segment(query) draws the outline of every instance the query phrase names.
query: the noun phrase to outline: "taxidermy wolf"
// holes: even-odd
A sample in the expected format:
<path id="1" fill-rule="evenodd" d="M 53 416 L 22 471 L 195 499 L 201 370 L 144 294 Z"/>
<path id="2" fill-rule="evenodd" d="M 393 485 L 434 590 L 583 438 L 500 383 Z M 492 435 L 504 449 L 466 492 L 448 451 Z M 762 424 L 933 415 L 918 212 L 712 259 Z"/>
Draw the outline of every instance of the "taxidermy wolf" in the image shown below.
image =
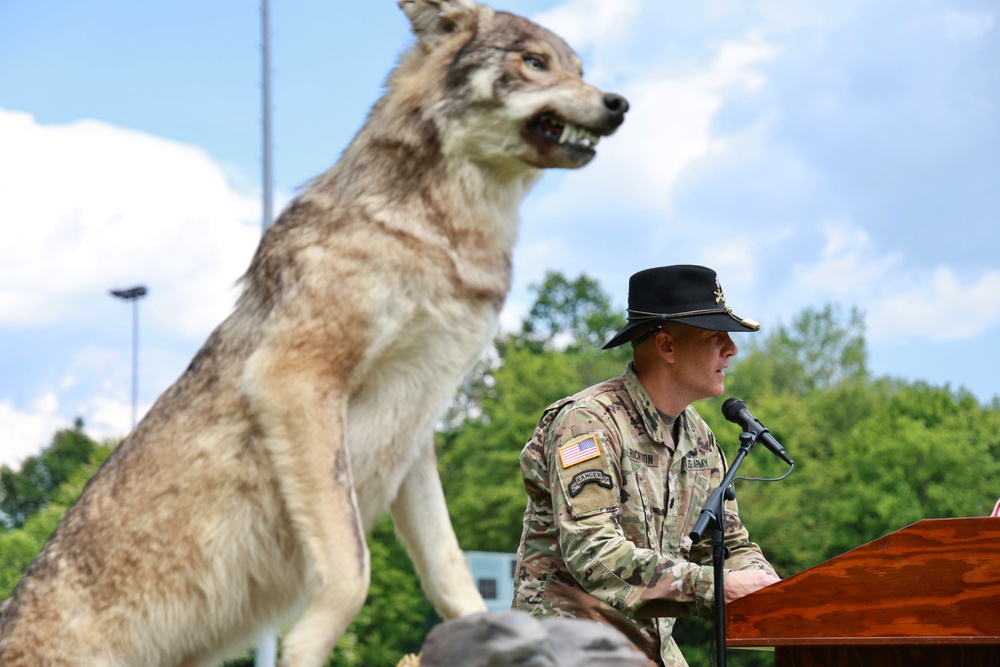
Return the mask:
<path id="1" fill-rule="evenodd" d="M 365 600 L 370 573 L 366 532 L 388 510 L 435 608 L 445 620 L 485 609 L 451 527 L 436 466 L 433 427 L 463 377 L 491 340 L 510 284 L 519 204 L 545 168 L 579 168 L 592 160 L 598 140 L 619 128 L 629 104 L 582 81 L 581 62 L 561 38 L 528 20 L 465 0 L 399 0 L 417 38 L 389 78 L 387 90 L 337 164 L 308 184 L 264 235 L 245 275 L 234 311 L 209 337 L 188 368 L 98 471 L 0 610 L 0 663 L 7 667 L 208 666 L 251 644 L 267 626 L 291 623 L 282 645 L 284 667 L 320 667 Z"/>

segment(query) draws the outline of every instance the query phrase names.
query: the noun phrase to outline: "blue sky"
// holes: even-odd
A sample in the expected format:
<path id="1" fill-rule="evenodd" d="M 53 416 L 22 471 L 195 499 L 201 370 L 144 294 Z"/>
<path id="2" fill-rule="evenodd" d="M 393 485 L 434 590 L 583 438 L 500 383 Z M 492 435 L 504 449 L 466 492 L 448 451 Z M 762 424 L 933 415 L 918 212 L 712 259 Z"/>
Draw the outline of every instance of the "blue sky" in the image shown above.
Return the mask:
<path id="1" fill-rule="evenodd" d="M 995 351 L 1000 345 L 1000 11 L 991 0 L 846 0 L 804 3 L 787 0 L 569 0 L 517 1 L 494 6 L 530 16 L 563 35 L 583 57 L 589 81 L 629 98 L 633 108 L 618 135 L 601 142 L 596 160 L 582 171 L 549 173 L 526 200 L 515 262 L 515 285 L 502 321 L 513 328 L 530 305 L 530 287 L 550 269 L 596 277 L 623 308 L 628 276 L 638 269 L 670 263 L 702 263 L 717 269 L 735 312 L 770 325 L 788 322 L 804 308 L 833 303 L 863 309 L 873 373 L 968 389 L 986 403 L 1000 393 Z M 131 308 L 109 296 L 107 289 L 145 283 L 151 292 L 140 304 L 140 410 L 145 410 L 178 375 L 233 302 L 235 281 L 246 267 L 260 234 L 260 5 L 232 0 L 138 3 L 121 0 L 1 0 L 0 5 L 0 405 L 0 462 L 12 464 L 43 447 L 55 431 L 80 415 L 97 438 L 121 435 L 130 427 Z M 396 59 L 411 41 L 407 22 L 393 0 L 360 3 L 271 0 L 275 176 L 279 207 L 311 178 L 330 166 L 357 131 Z"/>

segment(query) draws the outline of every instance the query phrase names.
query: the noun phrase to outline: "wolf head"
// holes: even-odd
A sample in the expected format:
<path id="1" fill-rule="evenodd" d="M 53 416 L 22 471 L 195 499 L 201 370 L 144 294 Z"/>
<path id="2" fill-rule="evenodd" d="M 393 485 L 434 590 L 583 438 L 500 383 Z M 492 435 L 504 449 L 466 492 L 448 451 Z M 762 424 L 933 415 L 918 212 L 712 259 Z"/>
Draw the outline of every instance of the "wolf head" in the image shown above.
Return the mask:
<path id="1" fill-rule="evenodd" d="M 470 155 L 484 163 L 515 168 L 579 168 L 594 158 L 599 138 L 612 134 L 623 121 L 629 104 L 623 96 L 604 92 L 582 80 L 581 60 L 561 38 L 548 30 L 520 16 L 494 10 L 469 0 L 398 0 L 419 41 L 411 51 L 404 55 L 389 85 L 404 95 L 425 119 L 432 122 L 444 153 Z"/>

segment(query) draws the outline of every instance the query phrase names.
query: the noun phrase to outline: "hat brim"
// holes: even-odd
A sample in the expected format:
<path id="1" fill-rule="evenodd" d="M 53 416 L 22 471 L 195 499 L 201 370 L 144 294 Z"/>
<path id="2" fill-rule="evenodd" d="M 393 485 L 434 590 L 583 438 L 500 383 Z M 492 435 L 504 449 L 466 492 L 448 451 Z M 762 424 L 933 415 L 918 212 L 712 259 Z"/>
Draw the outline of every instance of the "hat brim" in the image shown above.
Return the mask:
<path id="1" fill-rule="evenodd" d="M 708 330 L 731 332 L 754 332 L 759 330 L 760 326 L 755 322 L 738 317 L 731 313 L 714 313 L 685 317 L 675 317 L 651 318 L 629 322 L 604 345 L 601 349 L 612 349 L 632 340 L 635 330 L 641 327 L 670 322 L 676 322 Z"/>

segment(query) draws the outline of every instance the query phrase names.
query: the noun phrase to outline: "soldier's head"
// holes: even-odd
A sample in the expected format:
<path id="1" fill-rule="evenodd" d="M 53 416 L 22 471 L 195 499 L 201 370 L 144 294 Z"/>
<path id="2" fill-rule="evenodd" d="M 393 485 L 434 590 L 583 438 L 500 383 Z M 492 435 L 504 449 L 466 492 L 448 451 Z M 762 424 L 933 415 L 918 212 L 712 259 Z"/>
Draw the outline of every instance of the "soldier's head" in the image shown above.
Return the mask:
<path id="1" fill-rule="evenodd" d="M 724 294 L 715 271 L 702 266 L 676 265 L 643 270 L 630 277 L 628 299 L 628 322 L 603 348 L 608 349 L 628 342 L 632 343 L 634 365 L 641 381 L 651 393 L 658 407 L 674 414 L 695 400 L 721 395 L 724 390 L 725 370 L 738 349 L 730 337 L 730 332 L 755 332 L 761 327 L 757 322 L 736 316 L 726 303 Z"/>

